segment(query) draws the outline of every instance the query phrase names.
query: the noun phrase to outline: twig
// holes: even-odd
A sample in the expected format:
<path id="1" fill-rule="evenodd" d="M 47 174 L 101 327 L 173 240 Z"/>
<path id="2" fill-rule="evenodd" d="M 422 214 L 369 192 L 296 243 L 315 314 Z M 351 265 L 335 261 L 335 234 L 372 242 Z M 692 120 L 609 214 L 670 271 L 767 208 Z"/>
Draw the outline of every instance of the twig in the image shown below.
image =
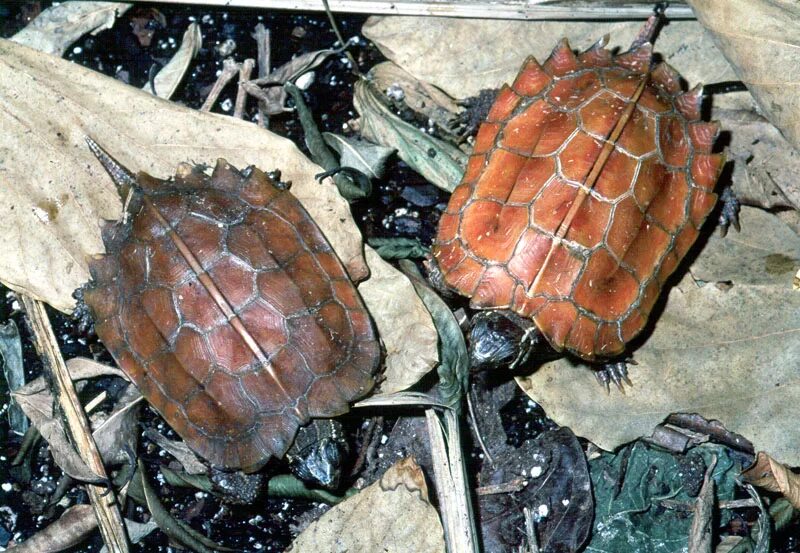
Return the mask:
<path id="1" fill-rule="evenodd" d="M 239 80 L 234 112 L 234 118 L 243 119 L 244 115 L 244 110 L 247 96 L 247 92 L 243 84 L 249 80 L 253 69 L 255 65 L 255 60 L 250 58 L 245 59 L 239 70 Z"/>
<path id="2" fill-rule="evenodd" d="M 444 409 L 442 422 L 433 409 L 426 409 L 426 418 L 437 493 L 439 501 L 445 536 L 448 551 L 461 553 L 478 552 L 477 534 L 467 480 L 461 445 L 458 417 L 452 409 Z"/>
<path id="3" fill-rule="evenodd" d="M 226 58 L 223 62 L 223 69 L 217 80 L 214 84 L 208 96 L 200 109 L 201 112 L 209 112 L 217 100 L 221 92 L 228 83 L 239 71 L 239 65 L 231 58 Z"/>
<path id="4" fill-rule="evenodd" d="M 528 507 L 524 507 L 523 511 L 525 522 L 527 542 L 525 553 L 539 553 L 540 549 L 539 548 L 535 530 L 535 520 L 531 511 Z"/>
<path id="5" fill-rule="evenodd" d="M 517 492 L 523 490 L 526 486 L 526 480 L 522 477 L 518 477 L 508 482 L 494 485 L 481 486 L 476 489 L 476 494 L 479 496 L 492 495 L 506 493 Z"/>
<path id="6" fill-rule="evenodd" d="M 255 28 L 255 32 L 254 37 L 257 43 L 258 52 L 257 57 L 258 77 L 263 78 L 269 76 L 271 69 L 271 59 L 270 30 L 265 28 L 263 24 L 259 23 Z M 259 100 L 258 107 L 258 125 L 263 128 L 269 128 L 269 118 L 266 112 L 266 102 L 263 100 Z"/>
<path id="7" fill-rule="evenodd" d="M 495 462 L 493 457 L 489 451 L 483 439 L 479 424 L 474 410 L 471 390 L 466 394 L 466 397 L 469 415 L 473 422 L 473 426 L 478 443 L 486 458 L 492 466 L 495 466 Z"/>
<path id="8" fill-rule="evenodd" d="M 58 345 L 43 304 L 25 294 L 20 295 L 29 320 L 36 348 L 43 362 L 45 370 L 54 387 L 54 396 L 58 401 L 65 418 L 66 430 L 76 448 L 92 471 L 104 479 L 109 480 L 93 438 L 88 419 L 80 404 Z M 86 489 L 92 504 L 104 542 L 111 553 L 127 553 L 129 549 L 125 529 L 113 489 L 94 484 L 86 484 Z"/>
<path id="9" fill-rule="evenodd" d="M 322 0 L 323 6 L 332 28 L 338 40 L 341 47 L 344 48 L 347 44 L 342 35 L 330 8 L 328 0 Z M 361 77 L 362 75 L 353 56 L 349 51 L 345 50 L 345 54 L 351 64 L 351 69 L 354 74 Z"/>

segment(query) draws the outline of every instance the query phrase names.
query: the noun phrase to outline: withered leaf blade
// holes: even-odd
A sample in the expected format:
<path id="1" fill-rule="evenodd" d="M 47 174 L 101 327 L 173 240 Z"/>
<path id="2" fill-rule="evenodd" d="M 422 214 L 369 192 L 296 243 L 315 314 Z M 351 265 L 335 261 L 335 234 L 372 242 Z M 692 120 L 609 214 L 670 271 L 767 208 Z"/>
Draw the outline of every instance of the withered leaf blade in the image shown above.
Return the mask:
<path id="1" fill-rule="evenodd" d="M 796 148 L 800 148 L 800 68 L 796 62 L 798 48 L 800 44 L 800 6 L 793 2 L 765 0 L 688 0 L 698 19 L 712 34 L 716 43 L 744 82 L 766 116 L 777 127 Z"/>
<path id="2" fill-rule="evenodd" d="M 482 89 L 495 89 L 511 81 L 526 57 L 532 55 L 543 61 L 561 38 L 567 37 L 574 49 L 582 50 L 590 47 L 601 37 L 608 34 L 612 37 L 608 47 L 626 50 L 641 27 L 641 21 L 598 22 L 558 21 L 516 21 L 436 17 L 385 17 L 373 16 L 362 26 L 362 33 L 375 44 L 387 58 L 418 79 L 435 86 L 454 98 L 461 99 L 478 95 Z M 736 80 L 735 73 L 696 21 L 671 21 L 658 37 L 656 50 L 692 84 Z"/>
<path id="3" fill-rule="evenodd" d="M 754 485 L 769 491 L 782 494 L 796 509 L 800 509 L 800 475 L 794 473 L 790 467 L 777 461 L 764 451 L 760 451 L 757 455 L 755 462 L 741 473 L 744 480 Z"/>
<path id="4" fill-rule="evenodd" d="M 0 114 L 0 146 L 7 154 L 4 158 L 3 185 L 0 189 L 0 230 L 8 244 L 0 258 L 0 279 L 13 289 L 26 292 L 66 312 L 73 308 L 72 292 L 88 280 L 87 257 L 104 252 L 98 227 L 102 220 L 119 220 L 121 205 L 114 186 L 84 144 L 84 136 L 90 135 L 127 167 L 163 177 L 173 174 L 177 165 L 188 160 L 211 165 L 221 156 L 237 167 L 256 166 L 264 170 L 281 169 L 283 179 L 292 182 L 292 193 L 301 200 L 330 241 L 353 279 L 362 280 L 369 272 L 362 255 L 360 235 L 349 213 L 349 207 L 331 184 L 319 184 L 313 176 L 321 171 L 289 141 L 244 121 L 212 114 L 204 114 L 165 101 L 84 68 L 7 41 L 0 41 L 0 98 L 11 107 Z"/>

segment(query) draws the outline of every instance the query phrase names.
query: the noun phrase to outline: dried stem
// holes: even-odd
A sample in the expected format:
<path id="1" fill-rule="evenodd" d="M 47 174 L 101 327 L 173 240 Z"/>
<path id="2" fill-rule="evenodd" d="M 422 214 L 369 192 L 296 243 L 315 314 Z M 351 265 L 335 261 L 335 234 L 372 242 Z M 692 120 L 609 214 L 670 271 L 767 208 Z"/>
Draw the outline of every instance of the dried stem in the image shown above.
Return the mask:
<path id="1" fill-rule="evenodd" d="M 244 115 L 244 111 L 247 95 L 247 91 L 243 84 L 251 79 L 250 77 L 255 65 L 255 60 L 249 58 L 245 59 L 239 71 L 239 80 L 234 112 L 234 118 L 243 119 Z"/>
<path id="2" fill-rule="evenodd" d="M 257 43 L 258 54 L 257 57 L 258 77 L 263 78 L 269 76 L 271 69 L 271 60 L 270 31 L 260 23 L 256 26 L 254 37 Z M 267 113 L 266 101 L 259 100 L 258 107 L 258 125 L 264 128 L 269 128 L 269 117 Z"/>
<path id="3" fill-rule="evenodd" d="M 223 68 L 222 72 L 213 86 L 211 91 L 200 109 L 201 112 L 209 112 L 217 100 L 223 89 L 229 82 L 239 71 L 239 65 L 231 58 L 226 58 L 223 62 Z"/>
<path id="4" fill-rule="evenodd" d="M 43 362 L 45 373 L 54 388 L 54 396 L 58 401 L 65 420 L 67 433 L 79 453 L 92 471 L 103 479 L 109 480 L 93 437 L 88 419 L 81 406 L 58 345 L 43 304 L 25 294 L 20 295 L 28 317 L 36 348 Z M 127 553 L 129 549 L 125 529 L 113 489 L 95 484 L 86 484 L 86 489 L 92 504 L 104 542 L 111 553 Z"/>

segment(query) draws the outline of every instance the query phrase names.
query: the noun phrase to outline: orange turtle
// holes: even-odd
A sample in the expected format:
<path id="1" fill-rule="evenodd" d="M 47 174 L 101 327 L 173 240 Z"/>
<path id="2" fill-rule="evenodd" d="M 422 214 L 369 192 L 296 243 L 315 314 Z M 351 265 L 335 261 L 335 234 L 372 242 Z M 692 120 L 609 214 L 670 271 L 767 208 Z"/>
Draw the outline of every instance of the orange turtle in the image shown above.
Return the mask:
<path id="1" fill-rule="evenodd" d="M 542 65 L 529 56 L 512 85 L 502 87 L 476 136 L 474 148 L 461 183 L 456 187 L 442 216 L 433 247 L 433 257 L 446 287 L 470 298 L 472 308 L 492 311 L 476 315 L 471 334 L 471 354 L 476 365 L 500 358 L 521 360 L 517 350 L 492 338 L 510 332 L 534 344 L 540 333 L 555 352 L 567 352 L 589 361 L 608 360 L 623 353 L 627 344 L 641 332 L 665 283 L 699 236 L 699 231 L 718 200 L 714 189 L 726 158 L 712 150 L 720 125 L 701 120 L 702 88 L 682 91 L 680 75 L 666 63 L 653 64 L 651 41 L 659 16 L 651 16 L 628 51 L 616 56 L 604 47 L 605 39 L 577 56 L 564 38 Z M 614 363 L 609 376 L 618 384 L 627 377 L 624 363 Z M 510 331 L 520 323 L 529 329 Z"/>

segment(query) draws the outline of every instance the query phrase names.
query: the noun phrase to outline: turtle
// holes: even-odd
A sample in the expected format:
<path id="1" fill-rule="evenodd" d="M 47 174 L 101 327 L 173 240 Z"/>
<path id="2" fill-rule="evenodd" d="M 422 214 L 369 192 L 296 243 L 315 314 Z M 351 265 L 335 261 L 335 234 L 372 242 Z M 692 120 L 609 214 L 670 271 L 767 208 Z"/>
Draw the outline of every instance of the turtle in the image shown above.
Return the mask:
<path id="1" fill-rule="evenodd" d="M 272 458 L 283 458 L 303 424 L 344 414 L 350 403 L 366 394 L 373 386 L 382 353 L 373 323 L 356 289 L 321 230 L 276 173 L 266 173 L 252 166 L 241 171 L 220 158 L 209 176 L 201 165 L 180 164 L 173 178 L 164 181 L 139 171 L 135 176 L 89 138 L 86 142 L 120 189 L 121 197 L 129 196 L 124 220 L 106 222 L 101 231 L 107 254 L 89 260 L 91 279 L 81 292 L 98 337 L 145 398 L 195 453 L 219 469 L 257 472 Z"/>
<path id="2" fill-rule="evenodd" d="M 668 279 L 700 235 L 701 228 L 718 201 L 715 188 L 727 157 L 714 146 L 721 126 L 701 119 L 702 86 L 685 91 L 679 73 L 666 63 L 654 63 L 652 42 L 659 20 L 658 13 L 649 18 L 628 50 L 616 55 L 606 48 L 607 36 L 577 55 L 563 38 L 543 64 L 528 56 L 512 84 L 502 86 L 478 132 L 464 173 L 440 219 L 432 250 L 433 275 L 447 289 L 469 298 L 471 307 L 478 310 L 470 325 L 470 354 L 474 367 L 507 364 L 517 368 L 534 353 L 542 359 L 568 354 L 595 364 L 601 384 L 630 382 L 623 356 L 628 343 L 641 333 Z"/>

